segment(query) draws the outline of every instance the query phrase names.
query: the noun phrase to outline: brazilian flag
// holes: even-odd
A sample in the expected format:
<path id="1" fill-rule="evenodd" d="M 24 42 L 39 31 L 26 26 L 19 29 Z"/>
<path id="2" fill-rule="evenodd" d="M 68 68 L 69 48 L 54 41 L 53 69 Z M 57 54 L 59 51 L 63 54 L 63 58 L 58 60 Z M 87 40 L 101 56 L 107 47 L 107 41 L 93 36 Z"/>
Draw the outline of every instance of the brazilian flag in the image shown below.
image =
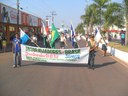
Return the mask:
<path id="1" fill-rule="evenodd" d="M 59 38 L 60 37 L 59 33 L 53 23 L 52 26 L 52 35 L 50 43 L 51 48 L 55 48 L 55 40 Z"/>

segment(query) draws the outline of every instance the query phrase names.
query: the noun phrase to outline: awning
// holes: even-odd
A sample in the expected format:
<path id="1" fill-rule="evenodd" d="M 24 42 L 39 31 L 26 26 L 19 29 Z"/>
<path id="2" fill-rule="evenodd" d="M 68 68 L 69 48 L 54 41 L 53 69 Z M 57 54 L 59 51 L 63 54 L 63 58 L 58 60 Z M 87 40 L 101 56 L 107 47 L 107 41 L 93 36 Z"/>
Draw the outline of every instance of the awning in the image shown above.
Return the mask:
<path id="1" fill-rule="evenodd" d="M 107 30 L 107 32 L 120 32 L 120 30 Z"/>

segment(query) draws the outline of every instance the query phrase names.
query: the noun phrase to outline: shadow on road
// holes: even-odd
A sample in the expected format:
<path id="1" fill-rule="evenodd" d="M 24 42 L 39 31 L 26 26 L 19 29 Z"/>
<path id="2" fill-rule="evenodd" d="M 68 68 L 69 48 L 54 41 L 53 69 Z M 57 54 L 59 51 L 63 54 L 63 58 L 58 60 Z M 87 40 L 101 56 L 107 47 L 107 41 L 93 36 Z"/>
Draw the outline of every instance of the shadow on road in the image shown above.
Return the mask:
<path id="1" fill-rule="evenodd" d="M 98 65 L 100 64 L 96 64 L 94 65 L 96 69 L 97 68 L 103 67 L 117 63 L 118 62 L 114 61 L 112 62 L 108 62 Z"/>
<path id="2" fill-rule="evenodd" d="M 41 62 L 37 62 L 35 63 L 27 64 L 23 64 L 22 67 L 34 65 L 47 66 L 60 67 L 88 67 L 88 64 L 78 64 L 64 63 L 51 63 Z M 94 64 L 94 67 L 97 68 L 103 67 L 117 63 L 115 61 L 113 62 L 109 62 L 101 64 Z"/>
<path id="3" fill-rule="evenodd" d="M 36 65 L 45 66 L 49 66 L 62 67 L 87 67 L 87 64 L 78 64 L 64 63 L 52 63 L 40 62 L 36 62 L 38 63 L 25 64 L 21 65 L 24 67 L 27 66 Z"/>

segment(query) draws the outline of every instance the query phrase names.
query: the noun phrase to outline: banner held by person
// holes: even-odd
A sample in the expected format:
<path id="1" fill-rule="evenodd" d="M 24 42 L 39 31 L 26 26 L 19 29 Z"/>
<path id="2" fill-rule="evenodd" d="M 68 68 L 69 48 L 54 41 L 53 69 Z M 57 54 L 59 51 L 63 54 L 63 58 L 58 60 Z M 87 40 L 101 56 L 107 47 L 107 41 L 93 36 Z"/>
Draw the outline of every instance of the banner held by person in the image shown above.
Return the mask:
<path id="1" fill-rule="evenodd" d="M 30 61 L 43 62 L 59 63 L 64 63 L 68 64 L 67 63 L 77 64 L 81 63 L 79 64 L 86 64 L 88 63 L 89 51 L 90 48 L 88 47 L 83 48 L 71 49 L 53 49 L 45 48 L 35 47 L 24 45 L 21 44 L 21 52 L 22 60 Z"/>

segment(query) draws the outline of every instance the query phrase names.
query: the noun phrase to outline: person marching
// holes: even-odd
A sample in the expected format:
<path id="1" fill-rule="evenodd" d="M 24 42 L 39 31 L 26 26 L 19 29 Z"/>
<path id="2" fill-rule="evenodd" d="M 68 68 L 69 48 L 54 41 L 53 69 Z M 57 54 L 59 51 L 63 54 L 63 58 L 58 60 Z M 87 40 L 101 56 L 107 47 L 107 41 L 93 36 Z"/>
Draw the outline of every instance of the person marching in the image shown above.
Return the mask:
<path id="1" fill-rule="evenodd" d="M 48 44 L 47 40 L 48 36 L 43 34 L 42 36 L 43 38 L 43 44 L 45 48 L 48 48 Z"/>
<path id="2" fill-rule="evenodd" d="M 109 43 L 106 37 L 104 37 L 100 39 L 101 44 L 102 42 L 102 47 L 103 55 L 105 58 L 107 51 L 107 44 Z"/>
<path id="3" fill-rule="evenodd" d="M 64 33 L 61 33 L 60 42 L 60 46 L 63 50 L 65 48 L 65 44 L 67 47 L 66 39 Z"/>
<path id="4" fill-rule="evenodd" d="M 31 46 L 32 46 L 36 47 L 37 45 L 36 46 L 37 42 L 37 38 L 34 33 L 33 33 L 31 37 Z"/>
<path id="5" fill-rule="evenodd" d="M 94 69 L 94 65 L 95 53 L 98 45 L 96 41 L 94 39 L 94 35 L 91 35 L 90 38 L 89 42 L 88 40 L 88 45 L 86 46 L 90 47 L 89 54 L 88 64 L 88 68 L 90 68 Z"/>
<path id="6" fill-rule="evenodd" d="M 19 36 L 17 32 L 15 35 L 15 37 L 12 42 L 12 50 L 14 54 L 14 65 L 13 66 L 14 68 L 17 67 L 17 62 L 20 67 L 21 65 L 21 48 L 20 43 L 21 45 L 21 38 L 20 40 Z"/>
<path id="7" fill-rule="evenodd" d="M 78 46 L 78 42 L 77 38 L 78 34 L 77 34 L 75 35 L 74 36 L 74 46 L 72 47 L 76 48 L 80 47 Z"/>
<path id="8" fill-rule="evenodd" d="M 47 47 L 45 48 L 51 48 L 50 43 L 50 42 L 52 38 L 52 32 L 50 30 L 49 33 L 47 36 L 46 41 Z"/>

